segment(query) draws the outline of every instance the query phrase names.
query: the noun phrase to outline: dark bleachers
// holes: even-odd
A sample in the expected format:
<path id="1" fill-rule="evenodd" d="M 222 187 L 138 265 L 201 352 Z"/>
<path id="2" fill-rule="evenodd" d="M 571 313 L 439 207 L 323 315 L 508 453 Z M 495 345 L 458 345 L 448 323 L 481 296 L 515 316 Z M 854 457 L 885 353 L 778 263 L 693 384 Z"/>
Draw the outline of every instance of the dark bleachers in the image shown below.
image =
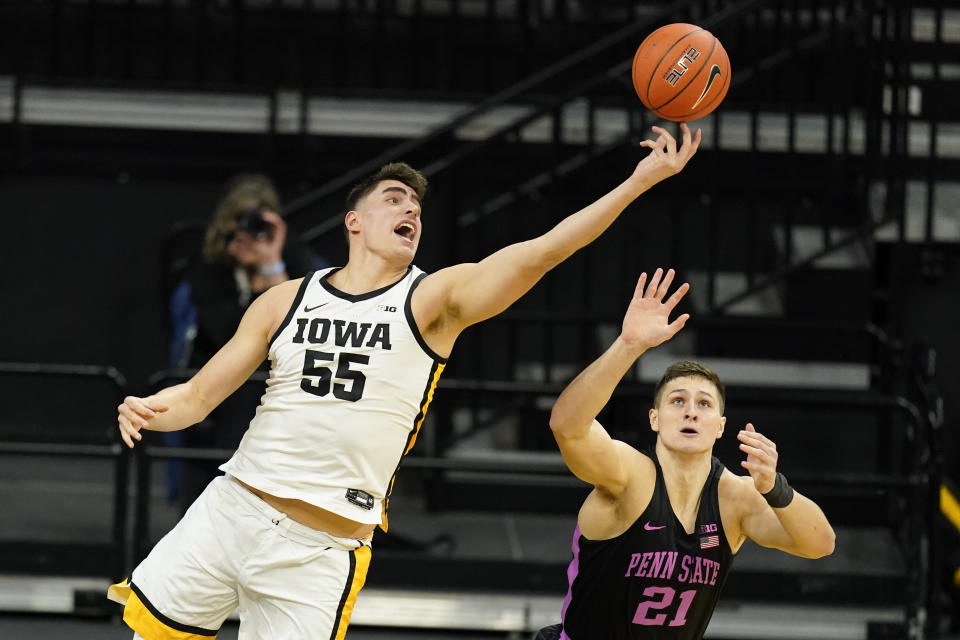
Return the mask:
<path id="1" fill-rule="evenodd" d="M 515 590 L 562 596 L 571 522 L 586 489 L 562 468 L 546 425 L 550 404 L 565 382 L 610 341 L 639 271 L 674 265 L 694 287 L 682 310 L 694 315 L 683 335 L 643 363 L 603 418 L 617 436 L 638 443 L 649 437 L 643 418 L 650 379 L 664 358 L 695 356 L 731 373 L 731 424 L 752 420 L 772 429 L 786 454 L 782 463 L 796 485 L 820 502 L 842 532 L 836 557 L 812 564 L 748 547 L 728 587 L 730 601 L 848 603 L 887 608 L 914 626 L 936 617 L 935 548 L 925 556 L 939 468 L 934 393 L 920 393 L 913 382 L 934 376 L 914 361 L 919 332 L 950 312 L 949 278 L 930 305 L 917 304 L 913 273 L 949 272 L 950 252 L 935 248 L 934 212 L 950 208 L 936 183 L 955 179 L 957 158 L 949 145 L 956 81 L 943 66 L 957 58 L 944 21 L 954 3 L 727 1 L 673 3 L 441 1 L 435 2 L 131 2 L 6 3 L 0 21 L 22 26 L 0 43 L 0 88 L 12 107 L 0 122 L 0 167 L 10 175 L 82 176 L 135 185 L 143 177 L 215 183 L 235 171 L 259 166 L 285 185 L 289 226 L 331 259 L 343 252 L 338 219 L 345 189 L 386 160 L 403 159 L 423 168 L 433 183 L 419 265 L 429 269 L 482 256 L 508 242 L 529 238 L 622 180 L 643 153 L 637 146 L 653 124 L 629 86 L 629 58 L 641 37 L 663 22 L 694 21 L 716 32 L 730 52 L 735 80 L 723 109 L 698 123 L 707 135 L 700 153 L 684 174 L 647 193 L 594 245 L 571 258 L 504 315 L 467 331 L 459 341 L 415 456 L 406 462 L 398 490 L 394 536 L 380 543 L 370 587 Z M 12 481 L 118 483 L 126 466 L 112 429 L 114 400 L 78 410 L 94 393 L 78 384 L 60 385 L 39 420 L 27 405 L 11 401 L 0 426 Z M 109 497 L 77 500 L 42 493 L 27 508 L 34 536 L 52 511 L 71 521 L 96 503 L 96 521 L 76 528 L 79 537 L 111 541 L 133 530 L 136 557 L 171 525 L 179 509 L 165 500 L 164 455 L 156 438 L 139 468 L 139 514 L 124 532 Z M 13 545 L 8 570 L 102 572 L 98 555 L 67 547 L 55 552 Z M 67 118 L 96 111 L 98 103 L 143 114 L 120 127 L 106 114 L 85 124 Z M 19 376 L 13 398 L 43 396 L 46 384 Z M 397 123 L 354 136 L 367 116 Z M 66 450 L 115 456 L 59 463 Z M 199 97 L 223 104 L 222 119 L 201 110 Z M 717 452 L 732 469 L 738 460 L 728 439 Z M 924 220 L 919 235 L 899 232 L 916 214 Z M 135 249 L 150 254 L 160 239 L 142 236 Z M 439 533 L 455 543 L 428 546 Z M 82 97 L 93 88 L 104 103 Z M 920 420 L 903 412 L 915 404 Z M 756 387 L 774 381 L 788 389 Z"/>

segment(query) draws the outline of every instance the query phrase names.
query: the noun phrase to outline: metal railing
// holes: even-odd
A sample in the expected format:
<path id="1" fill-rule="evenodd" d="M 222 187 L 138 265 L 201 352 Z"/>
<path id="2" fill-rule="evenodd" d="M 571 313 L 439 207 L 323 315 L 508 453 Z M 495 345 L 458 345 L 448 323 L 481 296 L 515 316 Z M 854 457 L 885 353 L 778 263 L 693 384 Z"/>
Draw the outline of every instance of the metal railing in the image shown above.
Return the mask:
<path id="1" fill-rule="evenodd" d="M 110 485 L 110 534 L 108 540 L 100 542 L 69 540 L 55 541 L 37 540 L 5 540 L 0 555 L 0 571 L 8 573 L 32 573 L 70 575 L 100 575 L 119 579 L 129 567 L 127 509 L 129 466 L 129 455 L 116 437 L 116 429 L 108 425 L 94 433 L 37 431 L 36 423 L 43 423 L 43 415 L 56 400 L 70 402 L 62 394 L 71 382 L 94 383 L 103 388 L 99 396 L 107 410 L 121 402 L 127 390 L 126 378 L 115 367 L 61 364 L 21 363 L 0 362 L 0 377 L 6 379 L 7 388 L 18 389 L 21 396 L 18 401 L 32 410 L 35 423 L 26 423 L 14 433 L 6 426 L 0 445 L 0 455 L 20 458 L 33 456 L 68 460 L 82 458 L 101 460 L 112 467 L 112 481 Z M 23 397 L 23 387 L 26 380 L 45 382 L 43 396 Z M 11 505 L 6 516 L 15 517 L 15 506 Z"/>

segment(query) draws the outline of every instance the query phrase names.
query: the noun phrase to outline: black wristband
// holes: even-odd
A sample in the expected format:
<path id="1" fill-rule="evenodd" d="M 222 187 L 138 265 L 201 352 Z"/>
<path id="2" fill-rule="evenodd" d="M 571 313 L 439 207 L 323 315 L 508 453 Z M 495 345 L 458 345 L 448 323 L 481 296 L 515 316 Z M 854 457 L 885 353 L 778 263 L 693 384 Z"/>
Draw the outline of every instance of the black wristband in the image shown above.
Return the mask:
<path id="1" fill-rule="evenodd" d="M 782 473 L 777 472 L 775 484 L 772 490 L 762 495 L 769 505 L 774 508 L 782 508 L 787 506 L 791 503 L 794 496 L 794 491 L 787 482 L 786 478 Z"/>

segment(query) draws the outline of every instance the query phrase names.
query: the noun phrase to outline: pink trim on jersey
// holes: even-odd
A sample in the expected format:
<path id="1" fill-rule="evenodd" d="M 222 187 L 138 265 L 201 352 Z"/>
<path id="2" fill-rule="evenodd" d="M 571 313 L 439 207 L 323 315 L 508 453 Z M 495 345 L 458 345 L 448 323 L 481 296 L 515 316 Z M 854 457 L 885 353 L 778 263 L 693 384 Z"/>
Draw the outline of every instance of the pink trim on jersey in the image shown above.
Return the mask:
<path id="1" fill-rule="evenodd" d="M 572 549 L 573 557 L 567 570 L 568 584 L 569 584 L 568 591 L 563 602 L 561 614 L 561 621 L 565 621 L 565 615 L 572 598 L 572 587 L 579 571 L 579 540 L 581 533 L 577 524 L 574 533 L 572 543 Z M 561 640 L 569 640 L 564 631 L 561 636 Z"/>

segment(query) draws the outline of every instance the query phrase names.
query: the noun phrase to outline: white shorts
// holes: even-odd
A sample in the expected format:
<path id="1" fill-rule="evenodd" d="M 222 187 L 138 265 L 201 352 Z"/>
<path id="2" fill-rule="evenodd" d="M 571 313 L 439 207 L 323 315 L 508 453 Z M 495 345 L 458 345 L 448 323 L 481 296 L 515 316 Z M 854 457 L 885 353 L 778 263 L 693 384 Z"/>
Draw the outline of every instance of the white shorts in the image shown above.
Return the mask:
<path id="1" fill-rule="evenodd" d="M 130 580 L 110 587 L 108 598 L 125 603 L 124 621 L 146 640 L 182 640 L 214 637 L 225 619 L 239 606 L 240 639 L 341 640 L 345 635 L 357 595 L 364 583 L 372 552 L 366 541 L 335 537 L 291 520 L 238 483 L 230 476 L 215 478 L 177 524 L 154 548 L 134 571 Z"/>

